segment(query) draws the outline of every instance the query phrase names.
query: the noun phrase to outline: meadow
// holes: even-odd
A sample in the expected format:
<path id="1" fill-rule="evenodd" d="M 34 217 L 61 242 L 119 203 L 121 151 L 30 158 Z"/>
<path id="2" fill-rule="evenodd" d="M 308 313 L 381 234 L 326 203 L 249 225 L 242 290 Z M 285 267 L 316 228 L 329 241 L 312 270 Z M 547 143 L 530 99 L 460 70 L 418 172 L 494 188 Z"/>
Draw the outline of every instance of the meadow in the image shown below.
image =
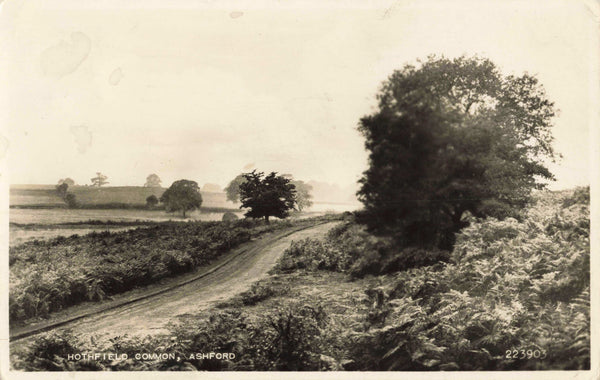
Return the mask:
<path id="1" fill-rule="evenodd" d="M 453 251 L 430 251 L 397 248 L 391 240 L 370 234 L 350 216 L 323 241 L 308 239 L 292 243 L 268 278 L 254 284 L 252 288 L 200 314 L 183 316 L 171 329 L 171 334 L 133 338 L 122 334 L 107 341 L 92 340 L 63 333 L 53 333 L 40 337 L 27 351 L 15 354 L 13 364 L 17 369 L 44 370 L 340 370 L 359 371 L 405 370 L 432 371 L 590 369 L 590 248 L 589 187 L 573 191 L 536 193 L 536 202 L 517 219 L 470 219 L 470 225 L 459 233 Z M 128 353 L 143 352 L 172 352 L 188 359 L 145 362 L 130 360 L 67 362 L 64 354 L 83 351 Z M 219 360 L 190 357 L 189 352 L 235 352 L 236 360 Z"/>
<path id="2" fill-rule="evenodd" d="M 74 194 L 81 208 L 93 208 L 114 206 L 110 208 L 145 208 L 147 196 L 155 195 L 158 199 L 166 189 L 161 187 L 119 186 L 94 187 L 89 186 L 73 186 L 68 188 L 68 192 Z M 10 185 L 10 207 L 65 207 L 65 203 L 58 195 L 54 185 Z M 202 192 L 204 207 L 235 208 L 232 203 L 226 201 L 226 195 L 222 193 Z"/>

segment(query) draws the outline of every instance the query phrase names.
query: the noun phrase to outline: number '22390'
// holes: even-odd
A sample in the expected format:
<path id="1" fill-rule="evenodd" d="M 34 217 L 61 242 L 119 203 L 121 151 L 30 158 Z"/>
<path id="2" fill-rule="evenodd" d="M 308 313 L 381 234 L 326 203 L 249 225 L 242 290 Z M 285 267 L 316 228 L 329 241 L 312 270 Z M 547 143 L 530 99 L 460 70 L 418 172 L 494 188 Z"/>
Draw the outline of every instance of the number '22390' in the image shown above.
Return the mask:
<path id="1" fill-rule="evenodd" d="M 507 359 L 544 359 L 548 356 L 546 350 L 541 350 L 537 349 L 533 350 L 531 349 L 525 350 L 521 349 L 521 350 L 514 349 L 510 350 L 506 350 L 505 357 Z"/>

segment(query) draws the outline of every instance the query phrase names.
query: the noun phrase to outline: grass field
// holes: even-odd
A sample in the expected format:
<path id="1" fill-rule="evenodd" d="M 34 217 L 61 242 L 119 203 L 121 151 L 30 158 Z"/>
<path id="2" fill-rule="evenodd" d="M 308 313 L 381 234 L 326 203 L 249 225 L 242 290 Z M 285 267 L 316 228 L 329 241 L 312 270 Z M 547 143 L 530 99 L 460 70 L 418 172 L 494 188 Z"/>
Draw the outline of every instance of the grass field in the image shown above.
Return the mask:
<path id="1" fill-rule="evenodd" d="M 10 247 L 14 246 L 35 240 L 47 240 L 62 236 L 83 235 L 95 232 L 97 233 L 105 231 L 109 231 L 112 233 L 121 231 L 125 231 L 129 229 L 137 228 L 137 226 L 120 227 L 116 226 L 90 226 L 78 228 L 35 228 L 35 229 L 10 226 L 9 241 L 9 245 Z M 54 227 L 53 224 L 47 227 Z"/>
<path id="2" fill-rule="evenodd" d="M 145 206 L 147 196 L 154 195 L 159 198 L 167 188 L 158 188 L 127 186 L 119 187 L 103 187 L 73 186 L 68 189 L 69 192 L 74 194 L 79 204 L 84 207 L 115 204 Z M 57 194 L 54 185 L 10 185 L 10 207 L 25 206 L 65 207 L 65 203 Z M 203 207 L 235 208 L 236 207 L 232 202 L 227 202 L 225 193 L 220 193 L 202 192 Z"/>
<path id="3" fill-rule="evenodd" d="M 182 220 L 180 213 L 168 213 L 162 210 L 140 210 L 118 209 L 16 209 L 14 208 L 9 210 L 9 218 L 11 223 L 28 224 L 55 224 L 60 223 L 83 222 L 91 220 L 106 221 L 133 221 L 140 220 L 161 222 L 171 220 L 178 221 Z M 206 213 L 199 211 L 196 211 L 186 214 L 188 220 L 212 221 L 221 220 L 223 213 Z M 239 217 L 243 213 L 238 213 Z"/>

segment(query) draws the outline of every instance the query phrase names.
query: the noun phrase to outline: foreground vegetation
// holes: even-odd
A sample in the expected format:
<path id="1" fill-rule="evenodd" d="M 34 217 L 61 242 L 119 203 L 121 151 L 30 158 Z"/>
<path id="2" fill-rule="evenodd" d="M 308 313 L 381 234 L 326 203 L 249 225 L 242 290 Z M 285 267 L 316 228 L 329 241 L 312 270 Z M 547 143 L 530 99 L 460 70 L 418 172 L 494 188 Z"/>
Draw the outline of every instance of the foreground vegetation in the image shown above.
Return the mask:
<path id="1" fill-rule="evenodd" d="M 470 219 L 470 225 L 458 234 L 452 252 L 417 249 L 400 249 L 390 240 L 372 235 L 350 220 L 331 231 L 326 241 L 307 240 L 296 242 L 287 250 L 270 277 L 256 284 L 246 292 L 218 305 L 218 309 L 186 317 L 172 327 L 172 335 L 141 338 L 121 336 L 102 342 L 72 336 L 67 333 L 48 334 L 37 340 L 28 350 L 13 357 L 13 366 L 18 369 L 37 370 L 482 370 L 590 369 L 589 241 L 589 192 L 589 188 L 560 194 L 548 192 L 538 193 L 535 206 L 524 212 L 520 219 Z M 122 360 L 67 361 L 66 354 L 83 351 L 128 353 L 130 358 Z M 136 361 L 131 358 L 137 352 L 174 352 L 181 360 Z M 235 360 L 199 359 L 189 355 L 196 352 L 235 352 Z"/>
<path id="2" fill-rule="evenodd" d="M 225 252 L 260 234 L 292 226 L 292 222 L 280 221 L 268 225 L 258 222 L 244 220 L 225 223 L 218 222 L 166 223 L 115 233 L 107 231 L 80 236 L 74 235 L 67 237 L 61 236 L 48 241 L 33 241 L 9 249 L 10 283 L 9 308 L 11 324 L 35 317 L 46 317 L 51 312 L 86 301 L 98 301 L 115 294 L 121 293 L 136 287 L 154 283 L 164 278 L 191 271 L 209 263 Z M 313 220 L 299 223 L 313 223 Z"/>

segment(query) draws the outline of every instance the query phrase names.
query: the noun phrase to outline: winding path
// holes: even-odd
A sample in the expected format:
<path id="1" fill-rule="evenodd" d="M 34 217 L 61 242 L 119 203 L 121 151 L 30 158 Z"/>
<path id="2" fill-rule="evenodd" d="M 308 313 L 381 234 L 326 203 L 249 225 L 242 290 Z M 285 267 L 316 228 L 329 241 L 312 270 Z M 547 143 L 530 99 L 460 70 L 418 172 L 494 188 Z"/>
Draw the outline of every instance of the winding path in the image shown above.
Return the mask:
<path id="1" fill-rule="evenodd" d="M 169 282 L 120 296 L 115 300 L 94 305 L 86 305 L 73 312 L 66 311 L 63 315 L 42 323 L 10 330 L 11 349 L 17 349 L 24 346 L 44 330 L 69 329 L 78 336 L 92 334 L 101 337 L 127 334 L 140 336 L 151 334 L 166 332 L 165 325 L 179 315 L 197 312 L 207 308 L 217 302 L 228 298 L 249 288 L 252 283 L 266 277 L 267 273 L 275 264 L 285 249 L 289 247 L 292 241 L 307 238 L 322 238 L 337 222 L 330 222 L 314 226 L 268 234 L 256 240 L 242 245 L 208 267 L 195 273 L 180 277 Z"/>

